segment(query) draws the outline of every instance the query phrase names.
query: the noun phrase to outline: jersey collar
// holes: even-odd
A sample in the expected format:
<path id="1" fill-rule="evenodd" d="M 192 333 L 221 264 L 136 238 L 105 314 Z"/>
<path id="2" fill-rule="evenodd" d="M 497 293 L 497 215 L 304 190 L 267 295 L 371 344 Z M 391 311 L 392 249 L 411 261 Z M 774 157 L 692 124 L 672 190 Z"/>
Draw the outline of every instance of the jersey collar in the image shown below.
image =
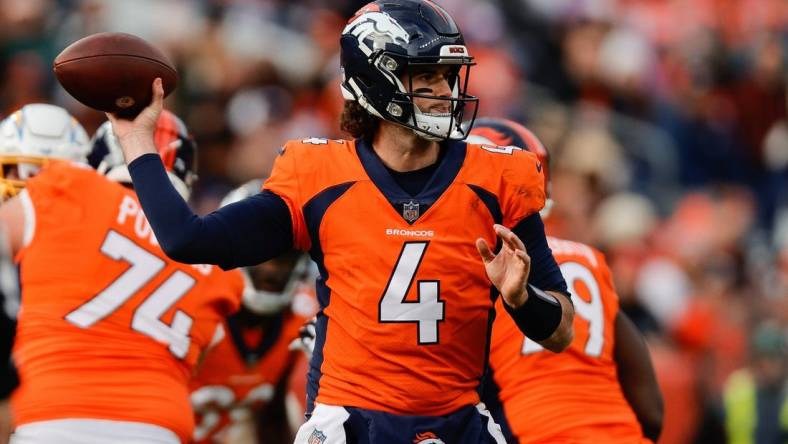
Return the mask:
<path id="1" fill-rule="evenodd" d="M 357 139 L 355 143 L 357 154 L 367 175 L 388 201 L 407 223 L 412 224 L 426 212 L 450 186 L 457 176 L 464 162 L 468 145 L 461 141 L 447 141 L 442 143 L 445 153 L 439 161 L 438 167 L 423 189 L 415 196 L 411 196 L 398 185 L 380 159 L 374 152 L 371 144 L 362 139 Z M 404 216 L 414 214 L 406 212 L 405 205 L 409 208 L 418 208 L 416 218 Z"/>

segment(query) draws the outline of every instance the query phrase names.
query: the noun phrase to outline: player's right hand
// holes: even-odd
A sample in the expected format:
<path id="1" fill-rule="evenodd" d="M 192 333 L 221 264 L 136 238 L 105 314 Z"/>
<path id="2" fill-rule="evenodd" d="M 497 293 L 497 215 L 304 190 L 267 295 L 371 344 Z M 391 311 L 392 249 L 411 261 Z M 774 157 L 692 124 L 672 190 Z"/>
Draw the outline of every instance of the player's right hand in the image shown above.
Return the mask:
<path id="1" fill-rule="evenodd" d="M 494 224 L 494 230 L 502 242 L 502 247 L 496 255 L 482 237 L 476 240 L 477 249 L 484 263 L 486 272 L 492 283 L 499 291 L 505 303 L 514 308 L 518 308 L 526 302 L 528 295 L 525 289 L 530 271 L 530 259 L 523 243 L 515 233 L 502 225 Z"/>
<path id="2" fill-rule="evenodd" d="M 105 113 L 112 124 L 113 132 L 122 148 L 127 164 L 143 154 L 150 153 L 157 153 L 153 140 L 153 136 L 159 116 L 163 108 L 164 89 L 161 78 L 156 78 L 152 85 L 152 102 L 146 107 L 132 120 L 122 118 L 112 113 Z"/>
<path id="3" fill-rule="evenodd" d="M 293 351 L 296 350 L 301 350 L 306 355 L 307 359 L 311 359 L 314 349 L 314 344 L 316 336 L 316 318 L 314 317 L 310 319 L 310 320 L 303 324 L 299 330 L 299 337 L 293 340 L 289 345 L 289 350 Z"/>

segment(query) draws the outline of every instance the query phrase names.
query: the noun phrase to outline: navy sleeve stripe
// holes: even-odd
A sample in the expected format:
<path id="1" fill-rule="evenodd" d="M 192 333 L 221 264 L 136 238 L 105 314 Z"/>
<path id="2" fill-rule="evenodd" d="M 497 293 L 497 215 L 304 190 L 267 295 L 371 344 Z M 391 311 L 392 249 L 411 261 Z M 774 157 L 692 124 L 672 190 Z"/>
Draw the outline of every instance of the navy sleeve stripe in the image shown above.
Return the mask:
<path id="1" fill-rule="evenodd" d="M 329 322 L 329 318 L 325 314 L 324 310 L 330 303 L 330 290 L 325 283 L 328 279 L 328 272 L 325 268 L 319 234 L 320 226 L 328 208 L 348 190 L 356 182 L 346 182 L 327 188 L 313 197 L 304 205 L 303 210 L 304 217 L 310 237 L 311 245 L 310 255 L 317 265 L 321 275 L 316 279 L 316 295 L 321 308 L 316 317 L 316 341 L 308 372 L 306 417 L 311 416 L 319 389 L 320 381 L 322 374 L 321 369 L 323 361 L 323 350 Z"/>
<path id="2" fill-rule="evenodd" d="M 311 246 L 310 254 L 319 267 L 321 275 L 325 281 L 329 278 L 324 267 L 322 249 L 320 244 L 319 231 L 322 220 L 328 208 L 352 186 L 356 182 L 346 182 L 326 188 L 312 198 L 304 205 L 303 210 L 304 217 L 310 238 Z"/>
<path id="3" fill-rule="evenodd" d="M 503 216 L 497 197 L 491 192 L 486 190 L 481 187 L 476 185 L 468 184 L 468 187 L 472 189 L 482 201 L 490 212 L 496 224 L 502 224 Z"/>
<path id="4" fill-rule="evenodd" d="M 160 158 L 157 154 L 151 153 L 139 157 L 129 164 L 129 171 L 134 183 L 135 191 L 151 226 L 164 252 L 173 260 L 184 263 L 199 263 L 216 264 L 225 269 L 256 264 L 280 255 L 293 247 L 292 222 L 289 210 L 282 198 L 271 192 L 263 192 L 222 208 L 208 215 L 201 217 L 195 215 L 170 182 Z"/>

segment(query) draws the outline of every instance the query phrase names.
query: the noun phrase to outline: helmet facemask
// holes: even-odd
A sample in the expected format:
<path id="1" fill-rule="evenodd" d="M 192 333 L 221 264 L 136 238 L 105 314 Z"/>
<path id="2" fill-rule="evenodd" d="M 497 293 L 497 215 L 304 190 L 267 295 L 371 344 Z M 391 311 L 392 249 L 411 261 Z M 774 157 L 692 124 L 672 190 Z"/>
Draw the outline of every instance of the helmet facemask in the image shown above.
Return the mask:
<path id="1" fill-rule="evenodd" d="M 47 161 L 47 157 L 39 156 L 11 155 L 0 155 L 0 202 L 7 200 L 15 196 L 24 189 L 26 181 L 37 173 Z"/>

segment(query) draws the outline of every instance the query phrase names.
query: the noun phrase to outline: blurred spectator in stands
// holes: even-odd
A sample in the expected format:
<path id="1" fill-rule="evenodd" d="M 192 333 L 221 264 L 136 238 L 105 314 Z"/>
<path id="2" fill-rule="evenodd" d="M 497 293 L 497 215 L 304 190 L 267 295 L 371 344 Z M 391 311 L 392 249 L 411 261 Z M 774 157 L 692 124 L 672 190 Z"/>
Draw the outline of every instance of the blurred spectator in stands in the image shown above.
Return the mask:
<path id="1" fill-rule="evenodd" d="M 727 442 L 733 444 L 785 443 L 788 439 L 788 350 L 786 346 L 786 330 L 773 321 L 763 321 L 754 331 L 750 346 L 750 360 L 747 366 L 733 373 L 724 385 L 724 407 L 725 429 L 727 433 Z"/>

